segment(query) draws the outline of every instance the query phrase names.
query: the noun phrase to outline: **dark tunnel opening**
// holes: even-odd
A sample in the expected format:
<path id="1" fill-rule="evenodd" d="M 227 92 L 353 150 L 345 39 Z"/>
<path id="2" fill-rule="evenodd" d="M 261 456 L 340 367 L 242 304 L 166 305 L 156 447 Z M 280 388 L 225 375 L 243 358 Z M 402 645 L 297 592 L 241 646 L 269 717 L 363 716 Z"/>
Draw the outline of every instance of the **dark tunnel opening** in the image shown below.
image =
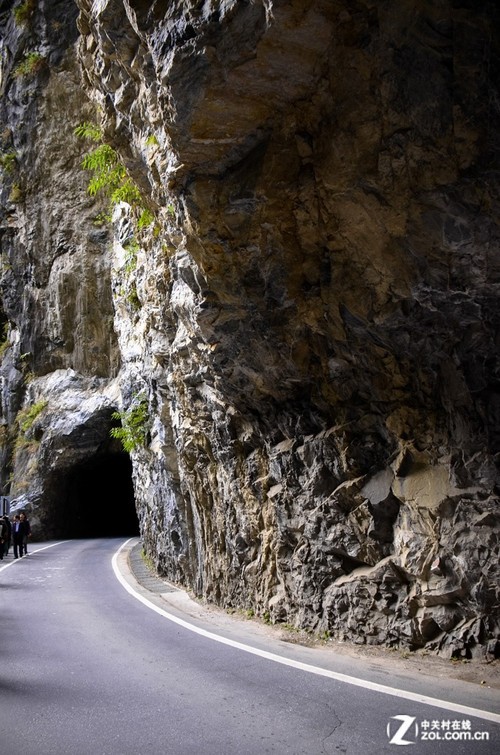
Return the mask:
<path id="1" fill-rule="evenodd" d="M 60 533 L 59 537 L 76 538 L 88 538 L 134 536 L 139 535 L 139 526 L 137 517 L 132 479 L 132 465 L 128 453 L 108 453 L 100 454 L 72 468 L 66 479 L 64 504 L 59 507 L 58 514 L 62 521 L 54 522 L 55 529 Z"/>

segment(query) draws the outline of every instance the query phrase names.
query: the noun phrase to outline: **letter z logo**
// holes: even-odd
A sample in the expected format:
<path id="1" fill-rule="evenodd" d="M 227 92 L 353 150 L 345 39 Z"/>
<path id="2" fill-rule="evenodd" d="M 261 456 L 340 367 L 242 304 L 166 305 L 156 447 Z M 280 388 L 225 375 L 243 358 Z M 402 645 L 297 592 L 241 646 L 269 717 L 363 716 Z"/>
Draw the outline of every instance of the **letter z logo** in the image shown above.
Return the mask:
<path id="1" fill-rule="evenodd" d="M 414 723 L 414 736 L 418 737 L 418 726 L 415 722 L 416 718 L 412 716 L 404 715 L 392 716 L 392 720 L 400 721 L 401 723 L 399 727 L 391 737 L 391 722 L 388 723 L 387 728 L 387 735 L 389 738 L 389 743 L 397 745 L 408 745 L 415 744 L 415 741 L 407 740 L 403 738 L 412 726 Z"/>

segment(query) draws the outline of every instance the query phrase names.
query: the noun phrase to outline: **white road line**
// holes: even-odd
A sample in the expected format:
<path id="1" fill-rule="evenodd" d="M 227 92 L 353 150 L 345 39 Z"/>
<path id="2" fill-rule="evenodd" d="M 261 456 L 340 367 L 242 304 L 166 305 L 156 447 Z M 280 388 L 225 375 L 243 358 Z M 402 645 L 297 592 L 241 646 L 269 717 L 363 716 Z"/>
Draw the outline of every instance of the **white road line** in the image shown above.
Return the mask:
<path id="1" fill-rule="evenodd" d="M 230 639 L 198 627 L 160 608 L 138 593 L 124 578 L 118 568 L 118 558 L 121 552 L 134 538 L 130 538 L 122 544 L 112 558 L 112 567 L 117 578 L 126 591 L 143 604 L 160 615 L 174 623 L 188 630 L 204 637 L 240 650 L 266 659 L 290 667 L 376 692 L 451 711 L 468 716 L 471 716 L 496 723 L 500 723 L 500 715 L 489 711 L 481 710 L 396 688 L 391 687 L 308 664 L 291 659 Z"/>
<path id="2" fill-rule="evenodd" d="M 37 553 L 64 543 L 69 541 L 59 541 L 42 547 L 35 550 L 30 549 L 29 557 Z M 0 567 L 0 572 L 20 562 L 26 557 L 24 556 L 17 559 L 13 559 L 6 564 Z"/>

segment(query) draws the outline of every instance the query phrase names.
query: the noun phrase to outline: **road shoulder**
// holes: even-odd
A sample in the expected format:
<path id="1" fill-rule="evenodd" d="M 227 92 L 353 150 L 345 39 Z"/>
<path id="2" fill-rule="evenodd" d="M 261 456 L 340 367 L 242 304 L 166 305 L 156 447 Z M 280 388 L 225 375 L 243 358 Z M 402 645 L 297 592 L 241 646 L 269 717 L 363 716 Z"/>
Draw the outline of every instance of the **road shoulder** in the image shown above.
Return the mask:
<path id="1" fill-rule="evenodd" d="M 384 673 L 391 669 L 394 675 L 426 675 L 437 680 L 457 680 L 493 690 L 500 690 L 500 662 L 483 660 L 453 661 L 419 651 L 411 652 L 338 641 L 332 638 L 322 639 L 291 627 L 268 624 L 242 611 L 229 612 L 196 599 L 185 590 L 158 576 L 144 558 L 140 541 L 134 539 L 126 549 L 121 560 L 122 568 L 129 572 L 129 576 L 157 605 L 169 608 L 188 618 L 207 625 L 215 632 L 220 631 L 226 634 L 236 634 L 249 642 L 253 640 L 262 643 L 271 641 L 286 645 L 314 650 L 320 664 L 330 654 L 352 660 Z"/>

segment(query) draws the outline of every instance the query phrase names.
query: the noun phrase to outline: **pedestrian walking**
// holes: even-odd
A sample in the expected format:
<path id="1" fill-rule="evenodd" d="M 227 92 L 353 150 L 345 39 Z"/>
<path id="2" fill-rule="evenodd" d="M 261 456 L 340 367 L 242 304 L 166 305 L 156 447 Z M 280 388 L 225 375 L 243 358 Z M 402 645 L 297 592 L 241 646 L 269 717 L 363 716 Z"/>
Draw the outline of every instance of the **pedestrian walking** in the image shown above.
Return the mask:
<path id="1" fill-rule="evenodd" d="M 9 536 L 9 532 L 7 524 L 3 516 L 0 520 L 0 560 L 3 560 L 4 556 L 7 554 L 8 550 Z"/>
<path id="2" fill-rule="evenodd" d="M 31 537 L 31 529 L 29 521 L 26 516 L 25 512 L 20 512 L 21 538 L 20 556 L 28 555 L 27 546 L 28 542 L 28 538 Z"/>
<path id="3" fill-rule="evenodd" d="M 5 526 L 5 535 L 3 539 L 3 549 L 2 558 L 8 555 L 9 550 L 11 541 L 11 536 L 12 526 L 9 518 L 7 514 L 5 514 L 2 520 Z"/>
<path id="4" fill-rule="evenodd" d="M 21 527 L 20 516 L 19 514 L 15 514 L 12 526 L 12 537 L 14 557 L 17 559 L 22 553 L 21 549 L 22 545 L 23 531 Z"/>

